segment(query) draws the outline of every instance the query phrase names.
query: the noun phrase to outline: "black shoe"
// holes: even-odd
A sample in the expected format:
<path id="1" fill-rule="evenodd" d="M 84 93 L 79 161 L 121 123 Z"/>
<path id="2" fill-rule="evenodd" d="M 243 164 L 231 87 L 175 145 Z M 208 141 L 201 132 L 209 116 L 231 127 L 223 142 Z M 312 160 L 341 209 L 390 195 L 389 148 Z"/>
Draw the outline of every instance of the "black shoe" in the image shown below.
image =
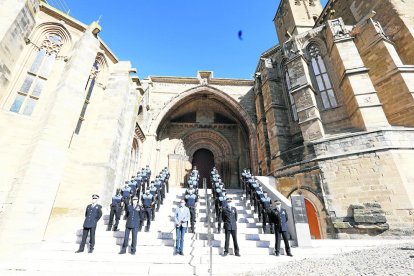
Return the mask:
<path id="1" fill-rule="evenodd" d="M 80 253 L 84 252 L 84 250 L 78 249 L 78 250 L 74 252 L 76 253 Z"/>
<path id="2" fill-rule="evenodd" d="M 93 250 L 95 249 L 89 249 L 88 253 L 93 253 Z"/>
<path id="3" fill-rule="evenodd" d="M 126 248 L 122 248 L 120 252 L 118 253 L 121 254 L 125 254 L 126 252 Z"/>
<path id="4" fill-rule="evenodd" d="M 180 253 L 178 254 L 183 256 L 185 254 L 182 252 L 178 252 Z"/>
<path id="5" fill-rule="evenodd" d="M 289 253 L 288 251 L 287 256 L 293 257 L 293 256 L 290 251 Z"/>
<path id="6" fill-rule="evenodd" d="M 131 255 L 135 255 L 135 252 L 131 252 Z"/>
<path id="7" fill-rule="evenodd" d="M 228 252 L 224 252 L 223 256 L 227 256 L 228 254 Z"/>
<path id="8" fill-rule="evenodd" d="M 106 231 L 110 231 L 111 230 L 111 226 L 108 226 L 106 230 Z"/>
<path id="9" fill-rule="evenodd" d="M 275 256 L 279 256 L 281 254 L 279 252 L 275 252 Z"/>
<path id="10" fill-rule="evenodd" d="M 145 228 L 145 232 L 149 232 L 149 228 Z"/>
<path id="11" fill-rule="evenodd" d="M 239 253 L 235 253 L 235 257 L 236 256 L 240 257 L 241 255 Z"/>

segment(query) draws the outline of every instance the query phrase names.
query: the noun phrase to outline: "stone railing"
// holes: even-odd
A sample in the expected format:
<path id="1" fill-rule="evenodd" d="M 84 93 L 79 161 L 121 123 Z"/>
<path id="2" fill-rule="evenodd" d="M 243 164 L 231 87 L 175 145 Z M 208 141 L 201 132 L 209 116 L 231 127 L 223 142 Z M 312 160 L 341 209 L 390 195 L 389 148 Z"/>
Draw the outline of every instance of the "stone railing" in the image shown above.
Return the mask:
<path id="1" fill-rule="evenodd" d="M 308 222 L 303 222 L 295 221 L 293 213 L 292 202 L 275 189 L 275 177 L 259 176 L 255 177 L 262 186 L 263 190 L 267 192 L 272 201 L 280 200 L 282 204 L 282 208 L 286 209 L 288 216 L 288 223 L 289 233 L 291 237 L 295 242 L 298 247 L 307 247 L 311 246 L 311 237 Z"/>

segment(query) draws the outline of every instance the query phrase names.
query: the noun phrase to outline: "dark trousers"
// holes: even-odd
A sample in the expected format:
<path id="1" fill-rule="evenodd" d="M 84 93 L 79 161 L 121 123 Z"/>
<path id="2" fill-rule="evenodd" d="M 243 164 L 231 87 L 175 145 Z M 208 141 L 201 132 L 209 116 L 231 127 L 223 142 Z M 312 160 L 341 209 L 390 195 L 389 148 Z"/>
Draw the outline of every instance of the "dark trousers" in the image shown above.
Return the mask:
<path id="1" fill-rule="evenodd" d="M 109 218 L 108 229 L 110 229 L 113 224 L 114 217 L 115 219 L 114 229 L 116 229 L 118 226 L 121 214 L 121 207 L 119 206 L 112 206 L 111 204 L 110 210 L 110 214 Z"/>
<path id="2" fill-rule="evenodd" d="M 148 230 L 151 224 L 152 214 L 152 212 L 153 208 L 149 207 L 145 207 L 144 209 L 146 218 L 147 220 L 147 224 L 146 226 Z"/>
<path id="3" fill-rule="evenodd" d="M 227 253 L 228 253 L 229 245 L 229 241 L 230 235 L 232 236 L 235 254 L 239 253 L 239 249 L 237 239 L 237 230 L 229 230 L 225 229 L 225 245 L 224 252 Z"/>
<path id="4" fill-rule="evenodd" d="M 167 193 L 169 193 L 169 183 L 168 178 L 165 183 Z"/>
<path id="5" fill-rule="evenodd" d="M 136 251 L 137 238 L 138 228 L 130 228 L 126 227 L 125 232 L 124 241 L 122 246 L 123 248 L 127 248 L 128 245 L 129 235 L 132 230 L 132 238 L 131 249 L 131 253 L 135 253 Z"/>
<path id="6" fill-rule="evenodd" d="M 136 195 L 139 200 L 140 198 L 140 196 L 141 188 L 139 188 L 141 187 L 137 188 Z"/>
<path id="7" fill-rule="evenodd" d="M 280 247 L 281 235 L 284 241 L 286 253 L 290 253 L 290 248 L 287 233 L 286 231 L 281 231 L 283 232 L 276 231 L 275 234 L 275 253 L 280 253 Z"/>
<path id="8" fill-rule="evenodd" d="M 88 233 L 90 233 L 90 238 L 89 242 L 90 246 L 90 250 L 92 250 L 94 249 L 95 241 L 95 232 L 96 228 L 94 227 L 92 228 L 83 228 L 83 231 L 81 243 L 79 249 L 81 251 L 83 251 L 86 243 L 86 238 L 87 240 Z"/>
<path id="9" fill-rule="evenodd" d="M 273 233 L 274 229 L 273 223 L 270 220 L 271 212 L 270 208 L 265 209 L 264 207 L 262 210 L 263 224 L 262 222 L 263 229 L 263 233 L 267 232 L 266 231 L 266 226 L 268 222 L 270 227 L 270 232 Z"/>
<path id="10" fill-rule="evenodd" d="M 190 216 L 191 230 L 194 231 L 194 226 L 196 218 L 195 219 L 196 213 L 195 207 L 190 207 L 189 205 Z"/>
<path id="11" fill-rule="evenodd" d="M 218 231 L 220 234 L 222 222 L 222 210 L 219 206 L 218 211 Z"/>

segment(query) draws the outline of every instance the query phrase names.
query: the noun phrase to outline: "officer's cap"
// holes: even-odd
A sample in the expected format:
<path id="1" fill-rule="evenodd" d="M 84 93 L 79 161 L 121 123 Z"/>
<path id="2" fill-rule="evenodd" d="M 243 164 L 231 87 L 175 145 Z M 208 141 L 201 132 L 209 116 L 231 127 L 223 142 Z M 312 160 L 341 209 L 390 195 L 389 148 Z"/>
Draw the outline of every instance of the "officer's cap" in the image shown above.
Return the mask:
<path id="1" fill-rule="evenodd" d="M 281 201 L 280 200 L 276 200 L 275 203 L 276 205 L 280 205 L 281 203 Z"/>
<path id="2" fill-rule="evenodd" d="M 232 198 L 227 198 L 227 202 L 231 202 L 232 200 Z"/>
<path id="3" fill-rule="evenodd" d="M 138 196 L 137 198 L 136 196 L 131 199 L 134 201 L 138 201 Z"/>
<path id="4" fill-rule="evenodd" d="M 99 195 L 95 194 L 93 196 L 92 194 L 92 199 L 99 199 Z"/>

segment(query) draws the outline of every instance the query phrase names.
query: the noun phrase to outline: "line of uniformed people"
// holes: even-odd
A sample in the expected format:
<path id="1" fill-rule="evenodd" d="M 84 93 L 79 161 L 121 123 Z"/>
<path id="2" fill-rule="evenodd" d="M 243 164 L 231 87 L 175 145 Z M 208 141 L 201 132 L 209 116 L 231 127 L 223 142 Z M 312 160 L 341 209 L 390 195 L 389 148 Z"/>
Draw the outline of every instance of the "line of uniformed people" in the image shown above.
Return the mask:
<path id="1" fill-rule="evenodd" d="M 254 212 L 258 214 L 259 221 L 262 221 L 263 233 L 266 233 L 266 227 L 268 223 L 270 226 L 270 233 L 275 235 L 275 255 L 280 256 L 280 242 L 282 237 L 284 241 L 287 256 L 292 256 L 290 246 L 288 240 L 288 215 L 286 210 L 281 205 L 281 200 L 276 200 L 272 205 L 272 201 L 267 192 L 263 190 L 261 185 L 252 175 L 249 169 L 243 169 L 241 176 L 242 185 L 246 192 L 246 201 L 250 199 L 251 206 L 254 206 Z"/>
<path id="2" fill-rule="evenodd" d="M 194 166 L 194 167 L 187 179 L 187 187 L 184 194 L 184 197 L 186 205 L 189 209 L 190 213 L 190 229 L 191 233 L 195 233 L 196 210 L 196 209 L 198 201 L 198 190 L 199 180 L 200 176 L 196 166 Z"/>

